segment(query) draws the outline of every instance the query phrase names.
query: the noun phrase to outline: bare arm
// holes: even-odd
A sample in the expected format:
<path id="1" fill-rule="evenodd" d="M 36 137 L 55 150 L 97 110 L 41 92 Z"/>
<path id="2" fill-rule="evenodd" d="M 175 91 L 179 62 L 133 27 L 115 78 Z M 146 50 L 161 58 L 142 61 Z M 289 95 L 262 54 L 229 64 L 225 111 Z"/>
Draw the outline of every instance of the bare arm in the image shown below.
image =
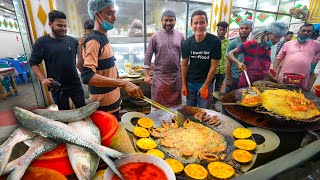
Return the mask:
<path id="1" fill-rule="evenodd" d="M 78 60 L 77 64 L 77 68 L 81 73 L 82 69 L 84 62 L 82 50 L 82 47 L 79 47 Z"/>
<path id="2" fill-rule="evenodd" d="M 144 80 L 145 82 L 151 85 L 152 83 L 152 79 L 149 74 L 150 73 L 150 69 L 148 68 L 144 68 L 144 77 L 145 75 Z"/>
<path id="3" fill-rule="evenodd" d="M 244 64 L 237 60 L 235 56 L 236 55 L 241 53 L 243 53 L 239 51 L 239 48 L 236 48 L 232 50 L 227 54 L 227 58 L 232 62 L 236 64 L 237 64 L 238 68 L 242 70 L 246 69 L 245 68 Z"/>
<path id="4" fill-rule="evenodd" d="M 227 85 L 231 85 L 230 82 L 231 80 L 232 82 L 231 75 L 231 62 L 228 57 L 227 59 L 226 57 L 226 62 L 225 66 L 226 66 L 225 72 L 226 80 Z"/>
<path id="5" fill-rule="evenodd" d="M 181 69 L 182 85 L 182 94 L 185 96 L 187 96 L 188 93 L 187 88 L 187 78 L 188 62 L 188 58 L 184 58 L 186 59 L 182 59 L 181 65 Z"/>
<path id="6" fill-rule="evenodd" d="M 39 66 L 37 65 L 35 65 L 31 67 L 33 71 L 38 78 L 41 82 L 42 85 L 47 86 L 48 86 L 52 83 L 53 79 L 51 78 L 46 78 L 41 71 Z"/>
<path id="7" fill-rule="evenodd" d="M 124 88 L 127 92 L 129 96 L 137 98 L 143 98 L 143 93 L 139 86 L 136 85 L 128 81 L 127 81 L 120 79 L 107 77 L 96 74 L 89 80 L 88 84 L 93 86 L 100 87 L 120 87 Z"/>
<path id="8" fill-rule="evenodd" d="M 82 69 L 84 63 L 83 52 L 83 44 L 84 38 L 81 38 L 79 42 L 78 51 L 78 57 L 77 68 L 81 73 Z"/>
<path id="9" fill-rule="evenodd" d="M 278 69 L 281 62 L 279 59 L 276 59 L 274 63 L 274 68 L 277 72 L 278 74 Z"/>

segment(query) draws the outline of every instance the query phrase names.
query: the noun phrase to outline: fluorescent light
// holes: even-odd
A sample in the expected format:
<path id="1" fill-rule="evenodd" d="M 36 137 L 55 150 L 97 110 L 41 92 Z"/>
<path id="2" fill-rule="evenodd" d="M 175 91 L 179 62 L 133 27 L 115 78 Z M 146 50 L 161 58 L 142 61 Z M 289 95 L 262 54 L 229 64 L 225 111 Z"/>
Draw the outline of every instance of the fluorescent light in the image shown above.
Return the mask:
<path id="1" fill-rule="evenodd" d="M 3 6 L 5 5 L 3 4 L 2 2 L 0 5 Z"/>

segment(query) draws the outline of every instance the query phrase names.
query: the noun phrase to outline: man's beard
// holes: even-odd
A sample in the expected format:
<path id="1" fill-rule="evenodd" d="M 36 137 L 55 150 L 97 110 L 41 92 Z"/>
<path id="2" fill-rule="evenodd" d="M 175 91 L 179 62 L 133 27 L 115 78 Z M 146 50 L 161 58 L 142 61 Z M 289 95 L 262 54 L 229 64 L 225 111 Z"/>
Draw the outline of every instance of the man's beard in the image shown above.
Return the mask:
<path id="1" fill-rule="evenodd" d="M 171 28 L 167 29 L 167 25 L 163 25 L 163 29 L 167 31 L 168 32 L 172 31 L 173 30 L 175 25 L 172 25 L 168 26 L 169 27 Z"/>
<path id="2" fill-rule="evenodd" d="M 245 39 L 246 39 L 250 36 L 248 35 L 240 35 L 240 38 Z"/>
<path id="3" fill-rule="evenodd" d="M 60 39 L 65 37 L 65 35 L 59 35 L 61 34 L 52 27 L 51 29 L 53 34 L 54 34 L 56 38 Z"/>

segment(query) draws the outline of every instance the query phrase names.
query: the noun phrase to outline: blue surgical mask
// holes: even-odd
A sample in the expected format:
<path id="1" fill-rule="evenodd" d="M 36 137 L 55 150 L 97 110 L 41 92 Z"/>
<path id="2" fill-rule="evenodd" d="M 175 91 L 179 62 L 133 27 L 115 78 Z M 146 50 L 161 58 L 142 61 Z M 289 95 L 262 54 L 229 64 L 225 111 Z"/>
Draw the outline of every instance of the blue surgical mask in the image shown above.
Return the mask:
<path id="1" fill-rule="evenodd" d="M 302 39 L 299 35 L 297 38 L 297 40 L 298 42 L 303 43 L 310 39 L 310 37 Z"/>
<path id="2" fill-rule="evenodd" d="M 112 30 L 114 28 L 114 24 L 111 23 L 107 21 L 100 16 L 100 15 L 99 13 L 100 18 L 104 20 L 103 21 L 102 24 L 99 18 L 98 19 L 102 26 L 106 31 Z"/>
<path id="3" fill-rule="evenodd" d="M 266 42 L 266 45 L 270 47 L 274 45 L 273 44 L 272 41 L 268 39 Z"/>
<path id="4" fill-rule="evenodd" d="M 268 37 L 265 43 L 266 43 L 266 45 L 270 47 L 274 45 L 273 44 L 269 37 L 268 35 Z"/>

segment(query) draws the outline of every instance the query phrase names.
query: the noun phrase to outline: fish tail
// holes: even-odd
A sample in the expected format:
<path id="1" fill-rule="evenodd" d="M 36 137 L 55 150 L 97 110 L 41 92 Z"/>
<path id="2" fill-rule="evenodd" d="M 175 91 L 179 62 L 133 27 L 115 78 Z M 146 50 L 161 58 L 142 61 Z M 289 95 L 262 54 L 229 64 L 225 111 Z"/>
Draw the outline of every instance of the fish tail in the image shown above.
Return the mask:
<path id="1" fill-rule="evenodd" d="M 21 166 L 19 167 L 15 166 L 7 178 L 7 180 L 16 180 L 21 179 L 25 172 L 28 166 Z"/>
<path id="2" fill-rule="evenodd" d="M 112 161 L 108 156 L 108 154 L 104 153 L 100 154 L 99 152 L 98 154 L 103 160 L 112 170 L 119 178 L 120 176 L 120 179 L 124 180 L 123 176 L 121 174 L 118 170 L 114 163 Z"/>
<path id="3" fill-rule="evenodd" d="M 110 148 L 106 147 L 107 146 L 97 145 L 100 146 L 96 149 L 98 149 L 102 152 L 103 152 L 108 156 L 112 157 L 113 158 L 117 158 L 119 159 L 127 155 L 125 155 L 125 154 Z"/>
<path id="4" fill-rule="evenodd" d="M 6 148 L 1 148 L 0 151 L 0 175 L 2 175 L 4 170 L 5 170 L 6 166 L 8 162 L 12 152 L 12 148 L 4 149 Z"/>

